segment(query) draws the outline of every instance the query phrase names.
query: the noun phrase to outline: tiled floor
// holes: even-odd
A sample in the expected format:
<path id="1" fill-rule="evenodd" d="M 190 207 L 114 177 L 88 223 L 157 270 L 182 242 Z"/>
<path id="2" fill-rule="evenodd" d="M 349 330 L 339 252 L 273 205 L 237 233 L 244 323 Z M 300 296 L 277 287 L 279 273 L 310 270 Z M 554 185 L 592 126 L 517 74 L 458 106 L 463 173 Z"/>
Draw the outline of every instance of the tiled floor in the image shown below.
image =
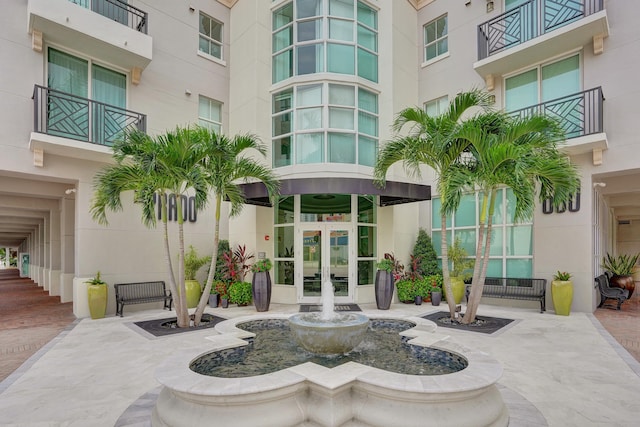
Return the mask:
<path id="1" fill-rule="evenodd" d="M 639 285 L 636 290 L 629 300 L 623 303 L 619 311 L 607 306 L 597 309 L 594 314 L 597 319 L 612 336 L 637 360 L 640 362 L 640 287 Z"/>

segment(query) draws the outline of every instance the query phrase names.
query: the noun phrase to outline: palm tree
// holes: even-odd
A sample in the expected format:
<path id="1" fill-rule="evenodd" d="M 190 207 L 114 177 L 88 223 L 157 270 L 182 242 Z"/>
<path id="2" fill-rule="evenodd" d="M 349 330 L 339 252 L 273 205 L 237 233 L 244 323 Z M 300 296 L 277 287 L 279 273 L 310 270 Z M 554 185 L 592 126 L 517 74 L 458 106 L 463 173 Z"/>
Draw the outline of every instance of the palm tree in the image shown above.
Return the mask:
<path id="1" fill-rule="evenodd" d="M 389 142 L 380 150 L 374 171 L 374 179 L 379 186 L 384 187 L 387 172 L 392 165 L 400 161 L 410 176 L 421 177 L 420 167 L 425 165 L 430 167 L 437 173 L 437 188 L 442 200 L 441 219 L 443 234 L 441 242 L 442 267 L 445 293 L 451 317 L 455 317 L 455 303 L 451 287 L 447 253 L 446 224 L 446 216 L 454 212 L 458 204 L 448 202 L 449 194 L 449 186 L 447 182 L 450 171 L 454 166 L 462 161 L 469 142 L 459 138 L 457 134 L 461 128 L 461 116 L 472 107 L 488 108 L 489 103 L 488 95 L 478 89 L 458 94 L 450 104 L 448 110 L 436 117 L 430 116 L 420 107 L 406 108 L 398 114 L 393 126 L 394 132 L 399 133 L 408 125 L 408 133 L 395 138 Z"/>
<path id="2" fill-rule="evenodd" d="M 138 131 L 128 132 L 113 144 L 115 164 L 103 168 L 94 178 L 94 197 L 90 211 L 94 219 L 104 225 L 108 224 L 106 210 L 119 211 L 123 209 L 121 198 L 123 192 L 134 191 L 134 202 L 142 205 L 142 221 L 148 227 L 156 227 L 155 208 L 157 200 L 160 204 L 160 219 L 162 223 L 166 265 L 168 269 L 170 290 L 174 296 L 178 327 L 189 327 L 189 321 L 184 280 L 184 240 L 181 196 L 191 189 L 195 190 L 195 207 L 198 211 L 205 206 L 207 199 L 207 183 L 199 165 L 202 160 L 202 153 L 197 147 L 193 129 L 177 128 L 154 138 Z M 177 282 L 171 258 L 168 235 L 167 199 L 171 196 L 176 196 L 179 242 L 178 275 Z"/>
<path id="3" fill-rule="evenodd" d="M 512 189 L 515 199 L 514 222 L 530 219 L 533 214 L 536 192 L 541 201 L 551 197 L 555 206 L 568 202 L 580 187 L 578 171 L 567 156 L 558 151 L 557 144 L 564 139 L 563 131 L 557 120 L 537 115 L 524 118 L 512 118 L 502 111 L 478 116 L 465 122 L 459 134 L 460 138 L 469 142 L 470 157 L 451 170 L 449 184 L 452 196 L 448 201 L 454 203 L 465 190 L 478 190 L 482 196 L 476 257 L 471 291 L 463 323 L 472 323 L 475 319 L 481 296 L 489 259 L 492 225 L 497 190 L 505 186 Z"/>
<path id="4" fill-rule="evenodd" d="M 240 135 L 230 138 L 203 127 L 198 127 L 196 131 L 199 147 L 203 154 L 202 168 L 205 174 L 209 188 L 214 194 L 215 204 L 214 239 L 213 250 L 211 258 L 211 265 L 205 287 L 195 313 L 194 319 L 195 325 L 199 324 L 206 305 L 214 277 L 218 251 L 220 212 L 222 200 L 228 200 L 231 204 L 230 217 L 238 215 L 244 206 L 245 198 L 239 184 L 243 181 L 255 180 L 263 182 L 271 199 L 278 195 L 279 183 L 272 170 L 249 156 L 251 149 L 256 150 L 262 157 L 266 156 L 266 149 L 254 135 Z"/>

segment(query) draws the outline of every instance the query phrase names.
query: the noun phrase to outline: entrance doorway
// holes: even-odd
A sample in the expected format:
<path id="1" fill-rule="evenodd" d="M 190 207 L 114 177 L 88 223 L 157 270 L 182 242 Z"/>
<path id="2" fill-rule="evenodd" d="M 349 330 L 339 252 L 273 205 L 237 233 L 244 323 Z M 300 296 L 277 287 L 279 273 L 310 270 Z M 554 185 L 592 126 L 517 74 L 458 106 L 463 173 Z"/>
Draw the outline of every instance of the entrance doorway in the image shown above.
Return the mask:
<path id="1" fill-rule="evenodd" d="M 298 301 L 305 303 L 320 303 L 322 284 L 328 280 L 333 283 L 336 302 L 348 303 L 354 301 L 354 278 L 353 263 L 348 262 L 352 256 L 352 231 L 347 223 L 306 223 L 300 227 L 298 235 L 298 246 L 302 249 L 298 255 L 300 262 L 295 262 L 298 267 L 297 276 L 301 278 L 302 286 L 298 288 Z"/>

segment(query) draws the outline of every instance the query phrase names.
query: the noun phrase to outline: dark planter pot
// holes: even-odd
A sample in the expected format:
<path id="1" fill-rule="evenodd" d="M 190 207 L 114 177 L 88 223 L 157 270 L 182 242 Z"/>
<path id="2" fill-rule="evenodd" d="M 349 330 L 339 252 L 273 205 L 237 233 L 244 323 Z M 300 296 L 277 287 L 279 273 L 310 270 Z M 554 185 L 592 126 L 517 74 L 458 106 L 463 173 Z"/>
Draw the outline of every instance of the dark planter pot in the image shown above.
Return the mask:
<path id="1" fill-rule="evenodd" d="M 379 269 L 376 273 L 375 284 L 375 296 L 376 300 L 377 308 L 383 310 L 388 310 L 390 306 L 393 296 L 394 287 L 394 283 L 393 274 Z"/>
<path id="2" fill-rule="evenodd" d="M 435 291 L 437 292 L 431 292 L 431 301 L 433 306 L 439 306 L 442 299 L 442 292 L 441 292 Z"/>
<path id="3" fill-rule="evenodd" d="M 416 296 L 415 299 L 415 305 L 421 305 L 423 300 L 423 297 L 421 296 Z"/>
<path id="4" fill-rule="evenodd" d="M 255 307 L 258 312 L 268 311 L 269 308 L 272 290 L 272 284 L 269 272 L 257 272 L 253 274 L 252 285 L 252 294 Z"/>
<path id="5" fill-rule="evenodd" d="M 610 278 L 609 282 L 611 287 L 616 287 L 629 290 L 629 299 L 630 299 L 635 289 L 635 282 L 632 275 L 615 275 Z"/>
<path id="6" fill-rule="evenodd" d="M 222 307 L 223 308 L 228 308 L 229 303 L 228 299 L 223 298 L 219 300 Z"/>
<path id="7" fill-rule="evenodd" d="M 209 297 L 209 305 L 211 308 L 215 308 L 218 307 L 219 301 L 219 294 L 210 294 Z"/>

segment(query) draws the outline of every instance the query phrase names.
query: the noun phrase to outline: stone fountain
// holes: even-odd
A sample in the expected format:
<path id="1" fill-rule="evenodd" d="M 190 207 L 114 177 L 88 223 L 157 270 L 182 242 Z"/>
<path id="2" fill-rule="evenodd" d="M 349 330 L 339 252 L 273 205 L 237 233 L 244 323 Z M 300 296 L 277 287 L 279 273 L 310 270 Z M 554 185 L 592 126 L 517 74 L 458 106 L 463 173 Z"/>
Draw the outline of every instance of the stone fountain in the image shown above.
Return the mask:
<path id="1" fill-rule="evenodd" d="M 368 317 L 361 314 L 351 313 L 335 313 L 334 308 L 334 297 L 333 284 L 327 280 L 322 287 L 322 312 L 317 312 L 296 314 L 289 318 L 290 327 L 297 343 L 306 350 L 318 354 L 337 354 L 349 352 L 361 342 L 366 332 L 369 321 Z"/>

